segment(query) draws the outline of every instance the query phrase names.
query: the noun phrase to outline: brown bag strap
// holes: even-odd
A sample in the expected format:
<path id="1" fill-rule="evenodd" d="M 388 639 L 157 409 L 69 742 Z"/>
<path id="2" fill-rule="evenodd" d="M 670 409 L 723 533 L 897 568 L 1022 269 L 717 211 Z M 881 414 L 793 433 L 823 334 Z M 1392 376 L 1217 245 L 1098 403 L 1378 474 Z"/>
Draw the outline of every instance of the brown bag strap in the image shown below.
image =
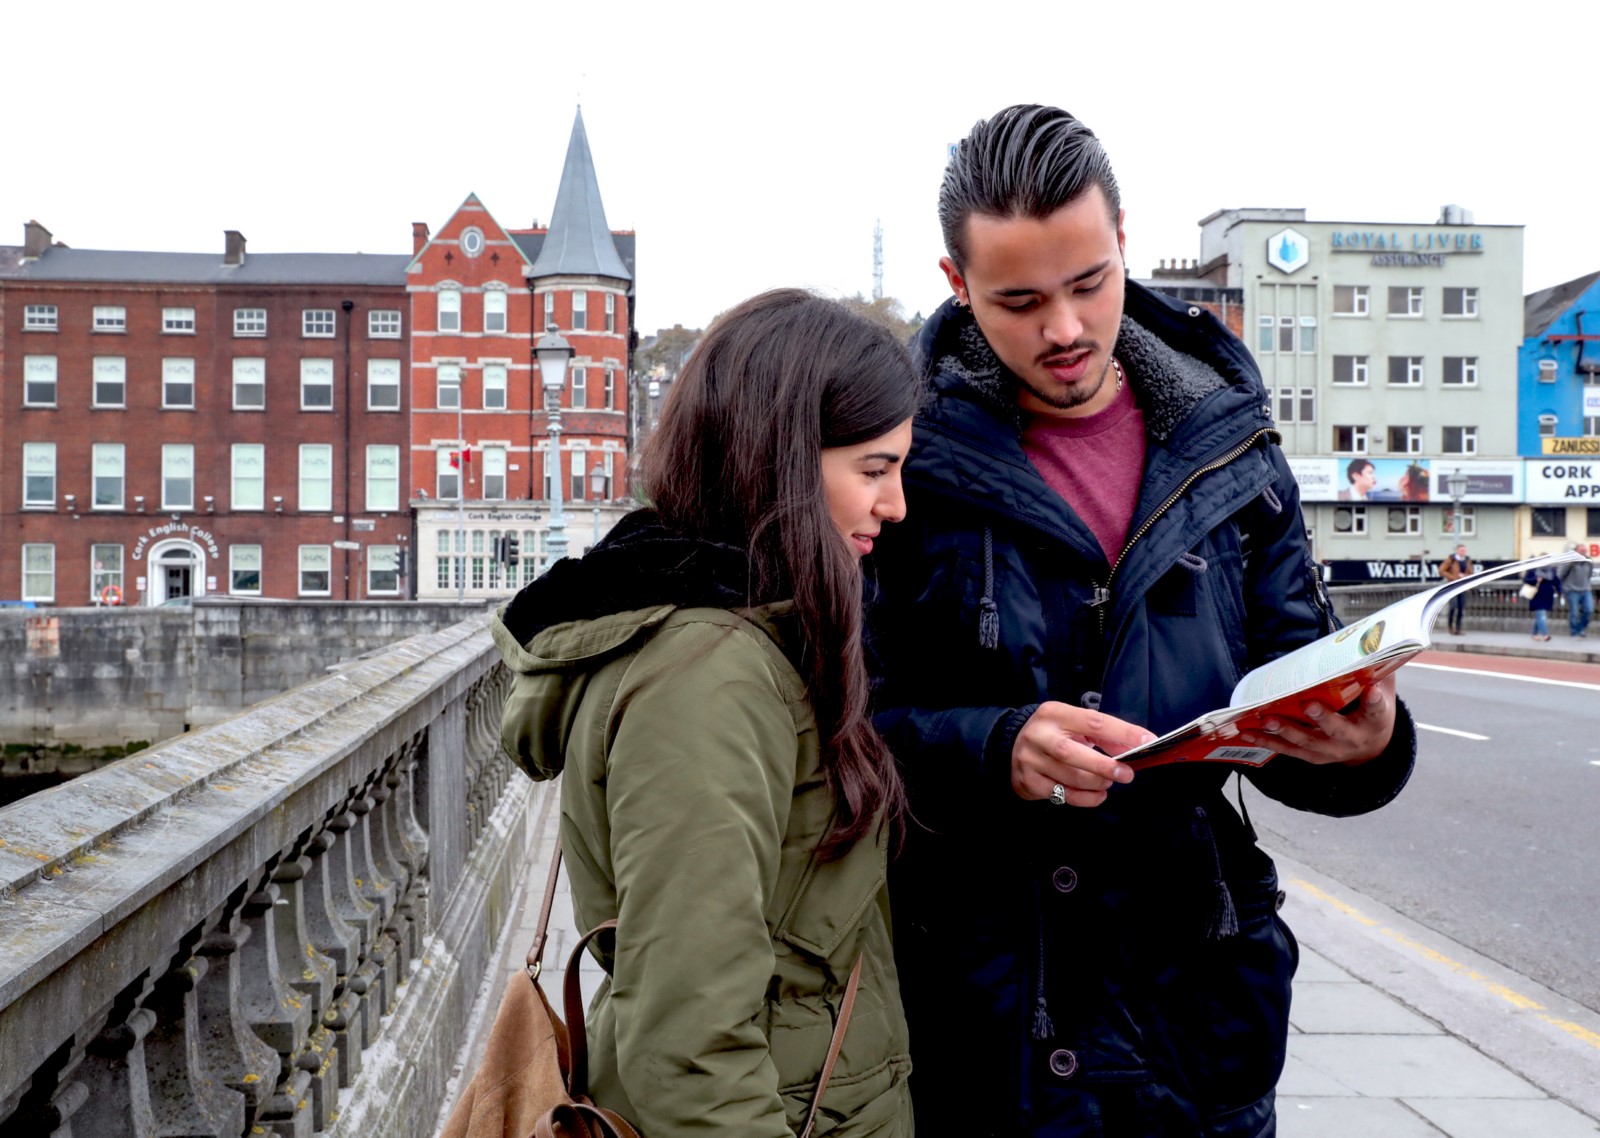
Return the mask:
<path id="1" fill-rule="evenodd" d="M 606 1109 L 585 1101 L 559 1104 L 536 1120 L 533 1134 L 534 1138 L 640 1138 L 638 1131 L 620 1116 Z"/>
<path id="2" fill-rule="evenodd" d="M 587 1129 L 591 1115 L 600 1125 L 610 1125 L 620 1138 L 639 1138 L 631 1126 L 618 1115 L 587 1103 L 587 1044 L 585 1010 L 582 999 L 580 967 L 587 944 L 600 933 L 617 928 L 617 920 L 609 920 L 584 933 L 572 947 L 563 979 L 563 1011 L 569 1042 L 568 1094 L 579 1101 L 572 1121 Z M 799 1138 L 810 1138 L 827 1085 L 841 1049 L 857 997 L 865 956 L 858 957 L 847 982 L 838 1017 L 804 1127 Z M 527 957 L 528 971 L 536 982 L 539 976 L 562 856 L 559 840 L 554 850 L 534 940 Z M 563 1138 L 562 1119 L 552 1114 L 541 1118 L 536 1138 Z M 574 1128 L 572 1132 L 580 1135 L 586 1130 Z"/>
<path id="3" fill-rule="evenodd" d="M 826 1087 L 840 1052 L 845 1034 L 851 1017 L 859 986 L 865 955 L 858 957 L 847 983 L 838 1018 L 805 1124 L 799 1138 L 810 1138 Z"/>
<path id="4" fill-rule="evenodd" d="M 585 1011 L 581 988 L 580 966 L 587 945 L 598 934 L 617 927 L 617 920 L 609 920 L 581 935 L 571 951 L 563 979 L 563 1010 L 569 1041 L 568 1093 L 575 1099 L 587 1098 L 587 1055 Z"/>
<path id="5" fill-rule="evenodd" d="M 559 837 L 555 844 L 534 938 L 527 955 L 526 968 L 536 982 L 542 969 L 542 956 L 547 937 L 547 931 L 557 886 L 562 857 Z"/>

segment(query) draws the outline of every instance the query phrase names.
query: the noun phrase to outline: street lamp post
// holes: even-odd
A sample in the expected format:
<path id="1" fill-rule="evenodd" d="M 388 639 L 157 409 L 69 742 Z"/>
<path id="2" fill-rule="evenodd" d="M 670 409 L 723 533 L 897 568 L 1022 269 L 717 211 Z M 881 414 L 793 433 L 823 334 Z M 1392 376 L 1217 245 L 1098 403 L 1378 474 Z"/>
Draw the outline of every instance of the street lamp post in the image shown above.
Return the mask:
<path id="1" fill-rule="evenodd" d="M 1458 544 L 1463 540 L 1462 525 L 1461 504 L 1467 488 L 1468 480 L 1458 466 L 1452 475 L 1445 479 L 1447 491 L 1452 501 L 1452 529 Z"/>
<path id="2" fill-rule="evenodd" d="M 534 353 L 538 361 L 547 408 L 550 449 L 548 470 L 551 488 L 551 511 L 546 542 L 548 554 L 547 562 L 552 563 L 566 556 L 567 548 L 560 462 L 559 440 L 561 435 L 560 408 L 568 364 L 575 351 L 570 343 L 560 336 L 558 327 L 553 322 L 535 344 Z"/>
<path id="3" fill-rule="evenodd" d="M 606 490 L 607 476 L 604 466 L 598 463 L 591 468 L 588 476 L 590 496 L 593 503 L 593 532 L 591 548 L 600 541 L 600 501 Z"/>

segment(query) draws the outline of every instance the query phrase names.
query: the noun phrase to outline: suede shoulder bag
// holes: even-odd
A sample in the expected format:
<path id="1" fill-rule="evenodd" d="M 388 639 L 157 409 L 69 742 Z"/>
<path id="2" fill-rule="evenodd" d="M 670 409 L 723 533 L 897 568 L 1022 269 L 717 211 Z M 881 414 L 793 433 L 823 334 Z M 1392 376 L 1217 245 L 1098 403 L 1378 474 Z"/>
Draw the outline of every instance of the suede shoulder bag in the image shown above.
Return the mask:
<path id="1" fill-rule="evenodd" d="M 565 1021 L 556 1015 L 540 984 L 543 954 L 561 863 L 559 843 L 553 855 L 533 941 L 526 958 L 525 982 L 513 976 L 492 1026 L 484 1057 L 441 1132 L 441 1138 L 504 1138 L 509 1134 L 533 1138 L 642 1138 L 637 1129 L 621 1116 L 592 1102 L 587 1093 L 587 1050 L 585 1016 L 579 970 L 586 947 L 595 936 L 617 927 L 615 920 L 602 923 L 581 936 L 568 956 L 562 994 Z M 850 975 L 822 1070 L 800 1138 L 810 1138 L 826 1087 L 839 1054 L 858 991 L 864 958 L 858 958 Z"/>

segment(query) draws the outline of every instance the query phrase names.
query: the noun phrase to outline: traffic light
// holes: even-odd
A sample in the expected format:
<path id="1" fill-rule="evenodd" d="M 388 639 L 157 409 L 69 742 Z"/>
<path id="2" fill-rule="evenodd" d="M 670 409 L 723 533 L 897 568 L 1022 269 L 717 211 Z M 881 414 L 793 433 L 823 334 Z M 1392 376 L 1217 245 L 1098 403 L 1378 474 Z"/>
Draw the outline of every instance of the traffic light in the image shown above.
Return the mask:
<path id="1" fill-rule="evenodd" d="M 508 533 L 501 538 L 501 559 L 508 567 L 517 565 L 520 554 L 520 545 L 518 536 L 513 533 Z"/>

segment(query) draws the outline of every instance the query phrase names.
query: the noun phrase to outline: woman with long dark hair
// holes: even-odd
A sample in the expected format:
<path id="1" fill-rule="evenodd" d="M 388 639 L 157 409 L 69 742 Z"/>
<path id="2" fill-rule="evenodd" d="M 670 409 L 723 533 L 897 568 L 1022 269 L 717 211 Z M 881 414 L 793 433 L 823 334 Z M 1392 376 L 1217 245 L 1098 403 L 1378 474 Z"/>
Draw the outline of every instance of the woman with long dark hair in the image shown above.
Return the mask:
<path id="1" fill-rule="evenodd" d="M 776 290 L 746 301 L 718 319 L 695 349 L 672 389 L 642 461 L 648 508 L 633 512 L 581 560 L 563 560 L 517 595 L 494 622 L 496 640 L 516 679 L 503 718 L 503 742 L 536 780 L 563 773 L 561 837 L 579 926 L 619 922 L 598 956 L 608 975 L 589 1014 L 592 1096 L 655 1138 L 680 1134 L 784 1137 L 800 1129 L 823 1067 L 846 980 L 859 956 L 864 960 L 858 997 L 823 1103 L 832 1136 L 909 1136 L 908 1047 L 889 935 L 884 865 L 905 805 L 898 769 L 868 719 L 868 682 L 861 641 L 861 565 L 882 525 L 903 516 L 900 472 L 920 387 L 905 349 L 887 332 L 836 303 L 799 290 Z"/>

